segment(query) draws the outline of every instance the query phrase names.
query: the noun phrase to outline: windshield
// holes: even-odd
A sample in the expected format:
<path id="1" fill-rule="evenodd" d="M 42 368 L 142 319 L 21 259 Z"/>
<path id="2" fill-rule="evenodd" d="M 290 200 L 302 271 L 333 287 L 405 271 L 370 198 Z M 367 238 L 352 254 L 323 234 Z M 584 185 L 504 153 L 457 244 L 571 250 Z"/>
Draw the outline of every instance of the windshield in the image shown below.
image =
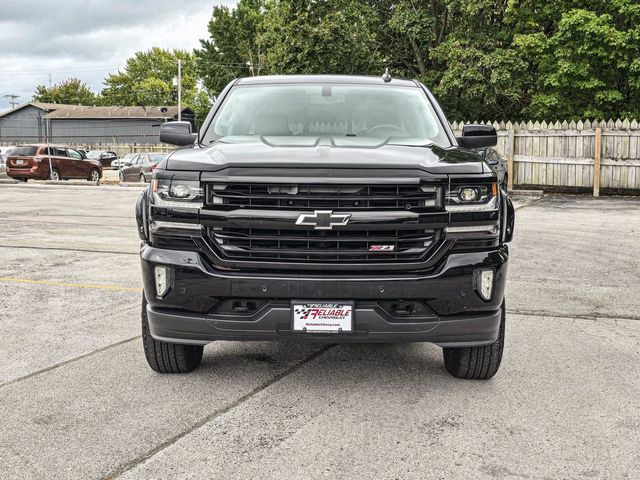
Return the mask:
<path id="1" fill-rule="evenodd" d="M 9 155 L 14 156 L 32 156 L 36 155 L 37 150 L 37 146 L 19 146 L 21 147 L 16 147 L 12 149 L 9 151 Z"/>
<path id="2" fill-rule="evenodd" d="M 90 151 L 87 153 L 87 157 L 90 158 L 96 158 L 100 156 L 103 152 L 101 151 Z"/>
<path id="3" fill-rule="evenodd" d="M 421 145 L 431 143 L 451 145 L 427 97 L 420 88 L 388 86 L 315 84 L 311 85 L 273 85 L 241 86 L 233 88 L 202 139 L 205 144 L 218 140 L 234 141 L 226 137 L 251 136 L 303 137 L 348 137 L 359 138 L 354 144 L 362 143 L 364 139 L 373 139 L 394 144 Z"/>

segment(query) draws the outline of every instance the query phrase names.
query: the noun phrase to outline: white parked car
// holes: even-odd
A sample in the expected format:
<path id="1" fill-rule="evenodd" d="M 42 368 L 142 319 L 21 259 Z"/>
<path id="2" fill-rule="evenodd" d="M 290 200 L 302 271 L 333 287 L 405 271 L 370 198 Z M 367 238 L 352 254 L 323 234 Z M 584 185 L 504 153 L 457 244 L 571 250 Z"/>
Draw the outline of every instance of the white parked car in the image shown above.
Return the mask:
<path id="1" fill-rule="evenodd" d="M 8 152 L 14 148 L 16 147 L 14 146 L 0 146 L 0 168 L 5 168 L 6 166 L 6 161 L 8 154 Z"/>
<path id="2" fill-rule="evenodd" d="M 116 159 L 111 162 L 111 166 L 113 170 L 118 170 L 123 167 L 130 165 L 132 160 L 137 154 L 135 153 L 129 153 L 122 157 L 123 158 Z"/>

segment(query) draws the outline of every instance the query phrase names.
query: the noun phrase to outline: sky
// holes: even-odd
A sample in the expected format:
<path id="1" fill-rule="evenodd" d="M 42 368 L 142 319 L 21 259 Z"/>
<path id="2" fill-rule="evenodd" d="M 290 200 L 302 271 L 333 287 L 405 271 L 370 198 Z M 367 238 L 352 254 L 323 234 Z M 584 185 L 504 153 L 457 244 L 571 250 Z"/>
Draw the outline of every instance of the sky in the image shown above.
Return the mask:
<path id="1" fill-rule="evenodd" d="M 75 77 L 81 79 L 97 94 L 103 87 L 102 81 L 108 73 L 117 71 L 136 52 L 156 46 L 168 49 L 192 49 L 200 46 L 199 40 L 208 37 L 207 26 L 214 4 L 234 5 L 236 0 L 22 0 L 0 0 L 0 112 L 10 108 L 9 100 L 3 95 L 16 94 L 20 104 L 30 102 L 37 85 L 48 85 L 50 77 L 53 84 Z"/>

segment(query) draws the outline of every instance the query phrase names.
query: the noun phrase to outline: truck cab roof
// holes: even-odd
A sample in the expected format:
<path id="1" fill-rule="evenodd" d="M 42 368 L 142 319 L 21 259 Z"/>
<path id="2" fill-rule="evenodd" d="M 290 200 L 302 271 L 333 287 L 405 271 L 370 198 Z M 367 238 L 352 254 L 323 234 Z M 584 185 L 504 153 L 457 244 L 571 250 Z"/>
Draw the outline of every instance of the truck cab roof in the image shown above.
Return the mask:
<path id="1" fill-rule="evenodd" d="M 362 76 L 340 75 L 272 75 L 268 76 L 260 76 L 240 78 L 236 81 L 236 85 L 253 85 L 276 84 L 328 84 L 352 84 L 375 85 L 388 85 L 412 87 L 419 87 L 419 83 L 414 80 L 400 79 L 392 78 L 389 82 L 385 82 L 381 76 Z"/>

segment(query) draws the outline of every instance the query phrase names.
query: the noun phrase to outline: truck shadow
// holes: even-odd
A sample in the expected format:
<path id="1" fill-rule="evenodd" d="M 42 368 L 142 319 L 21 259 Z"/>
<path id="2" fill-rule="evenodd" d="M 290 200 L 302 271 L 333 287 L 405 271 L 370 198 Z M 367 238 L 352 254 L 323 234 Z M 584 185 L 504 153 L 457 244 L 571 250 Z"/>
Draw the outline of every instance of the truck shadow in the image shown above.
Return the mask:
<path id="1" fill-rule="evenodd" d="M 287 342 L 221 342 L 206 346 L 202 364 L 197 371 L 205 382 L 208 373 L 213 373 L 217 376 L 224 376 L 226 371 L 232 375 L 237 375 L 239 365 L 244 364 L 252 370 L 256 368 L 279 371 L 279 380 L 286 378 L 292 381 L 297 378 L 312 378 L 321 383 L 323 376 L 330 377 L 333 384 L 353 384 L 354 381 L 378 383 L 382 380 L 389 382 L 420 378 L 423 383 L 426 379 L 440 380 L 451 378 L 444 369 L 441 348 L 427 343 L 371 344 L 311 344 Z"/>

